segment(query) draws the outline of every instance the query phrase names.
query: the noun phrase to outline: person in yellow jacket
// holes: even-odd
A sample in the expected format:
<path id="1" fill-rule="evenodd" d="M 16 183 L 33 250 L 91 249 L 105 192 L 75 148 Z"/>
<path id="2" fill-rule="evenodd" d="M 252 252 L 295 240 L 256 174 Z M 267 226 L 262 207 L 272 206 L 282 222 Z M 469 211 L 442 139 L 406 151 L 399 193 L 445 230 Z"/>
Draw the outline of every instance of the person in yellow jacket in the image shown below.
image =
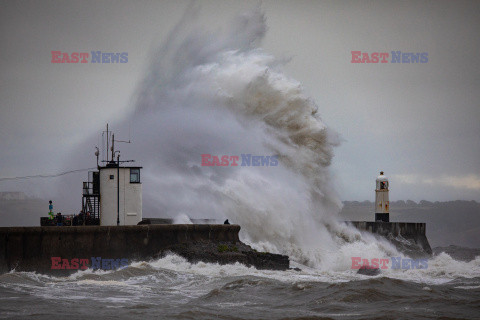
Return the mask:
<path id="1" fill-rule="evenodd" d="M 53 207 L 52 200 L 50 200 L 49 203 L 49 219 L 52 220 L 54 219 Z"/>

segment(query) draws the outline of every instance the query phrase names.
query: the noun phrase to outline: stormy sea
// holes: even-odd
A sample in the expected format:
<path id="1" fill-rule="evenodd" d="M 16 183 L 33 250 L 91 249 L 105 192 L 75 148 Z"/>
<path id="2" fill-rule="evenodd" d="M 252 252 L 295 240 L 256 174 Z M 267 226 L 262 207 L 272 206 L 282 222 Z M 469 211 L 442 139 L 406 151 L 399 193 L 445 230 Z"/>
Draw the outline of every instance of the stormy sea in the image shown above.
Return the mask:
<path id="1" fill-rule="evenodd" d="M 257 250 L 289 255 L 291 271 L 256 270 L 240 264 L 222 265 L 201 262 L 193 264 L 176 255 L 169 255 L 154 261 L 131 261 L 121 270 L 84 270 L 67 277 L 13 271 L 0 275 L 0 318 L 17 319 L 123 319 L 329 319 L 480 319 L 480 253 L 472 249 L 453 247 L 437 252 L 420 268 L 392 268 L 392 263 L 376 276 L 359 275 L 352 267 L 352 257 L 371 260 L 404 256 L 391 243 L 360 231 L 339 222 L 338 214 L 342 205 L 329 167 L 333 160 L 334 148 L 342 142 L 341 135 L 325 125 L 320 116 L 321 107 L 305 93 L 300 83 L 286 74 L 283 68 L 290 58 L 277 58 L 262 49 L 261 44 L 267 31 L 266 18 L 259 7 L 241 15 L 213 32 L 195 24 L 196 7 L 189 8 L 164 42 L 156 48 L 134 98 L 135 103 L 125 121 L 114 125 L 115 132 L 124 133 L 132 129 L 133 143 L 122 147 L 122 155 L 136 154 L 136 162 L 143 166 L 143 217 L 173 217 L 178 223 L 191 223 L 190 218 L 228 219 L 241 226 L 240 239 Z M 244 154 L 275 158 L 274 164 L 257 166 L 202 166 L 202 155 L 240 157 Z M 58 184 L 57 198 L 69 198 L 67 184 L 78 185 L 66 177 Z M 74 156 L 66 162 L 71 167 L 83 168 L 86 161 L 92 161 L 91 156 Z M 79 150 L 93 149 L 86 142 Z"/>
<path id="2" fill-rule="evenodd" d="M 178 256 L 170 255 L 155 261 L 135 262 L 120 270 L 110 271 L 80 271 L 68 277 L 55 277 L 26 272 L 12 272 L 0 275 L 0 318 L 11 319 L 83 319 L 88 318 L 111 319 L 144 319 L 148 318 L 171 319 L 439 319 L 480 319 L 480 250 L 449 246 L 450 255 L 442 251 L 428 260 L 428 268 L 419 270 L 387 270 L 376 276 L 357 275 L 355 270 L 334 271 L 320 270 L 296 264 L 303 271 L 262 271 L 240 265 L 222 265 L 202 263 L 192 264 Z"/>

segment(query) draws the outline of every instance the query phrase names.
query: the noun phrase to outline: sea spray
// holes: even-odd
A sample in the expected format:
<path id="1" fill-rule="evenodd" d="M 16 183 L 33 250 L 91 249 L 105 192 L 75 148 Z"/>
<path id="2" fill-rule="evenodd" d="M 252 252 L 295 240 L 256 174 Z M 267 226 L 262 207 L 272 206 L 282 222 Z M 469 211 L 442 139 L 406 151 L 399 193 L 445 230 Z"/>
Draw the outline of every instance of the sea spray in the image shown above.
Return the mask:
<path id="1" fill-rule="evenodd" d="M 329 169 L 333 156 L 333 149 L 339 142 L 338 136 L 322 122 L 315 102 L 305 94 L 300 83 L 284 74 L 282 62 L 258 47 L 265 34 L 266 20 L 261 10 L 257 8 L 246 14 L 242 15 L 230 25 L 230 30 L 213 34 L 202 33 L 199 28 L 193 29 L 193 14 L 188 12 L 157 51 L 138 91 L 135 113 L 128 123 L 135 128 L 135 151 L 144 167 L 144 207 L 174 218 L 180 213 L 193 218 L 229 218 L 231 222 L 241 225 L 241 239 L 257 249 L 287 254 L 295 261 L 319 268 L 330 268 L 338 262 L 337 254 L 342 245 L 354 241 L 365 244 L 363 249 L 371 251 L 375 246 L 377 255 L 383 250 L 376 239 L 369 245 L 356 231 L 337 223 L 335 215 L 342 206 L 333 187 Z M 247 153 L 278 156 L 279 165 L 274 167 L 253 166 L 237 167 L 201 166 L 201 155 L 205 153 L 223 155 Z"/>

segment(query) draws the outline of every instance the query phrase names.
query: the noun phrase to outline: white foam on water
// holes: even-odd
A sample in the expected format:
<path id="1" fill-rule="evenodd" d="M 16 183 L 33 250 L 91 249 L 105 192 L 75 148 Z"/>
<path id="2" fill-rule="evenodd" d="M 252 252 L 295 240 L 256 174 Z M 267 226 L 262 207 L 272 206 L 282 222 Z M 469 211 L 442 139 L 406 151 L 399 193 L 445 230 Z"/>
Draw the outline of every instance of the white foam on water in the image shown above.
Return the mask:
<path id="1" fill-rule="evenodd" d="M 271 279 L 289 283 L 308 282 L 323 282 L 332 283 L 371 279 L 372 277 L 358 274 L 356 270 L 351 270 L 351 263 L 343 268 L 327 271 L 302 265 L 297 263 L 292 263 L 291 267 L 299 267 L 301 271 L 290 270 L 284 271 L 260 270 L 237 263 L 228 265 L 221 265 L 214 263 L 207 263 L 201 262 L 193 264 L 181 257 L 174 254 L 170 254 L 160 259 L 151 261 L 132 264 L 132 266 L 158 270 L 167 270 L 184 275 L 184 278 L 179 280 L 182 283 L 186 283 L 191 280 L 193 276 L 201 276 L 206 277 L 212 281 L 221 278 L 226 278 L 248 276 Z M 478 260 L 469 262 L 463 262 L 454 260 L 450 258 L 445 260 L 442 253 L 442 257 L 436 257 L 429 260 L 427 269 L 412 269 L 408 270 L 398 269 L 391 269 L 391 262 L 388 269 L 382 269 L 382 273 L 374 277 L 384 277 L 433 285 L 444 284 L 461 277 L 471 278 L 480 276 L 480 263 Z M 455 267 L 449 263 L 455 261 Z"/>
<path id="2" fill-rule="evenodd" d="M 443 253 L 433 258 L 428 260 L 428 269 L 399 270 L 389 269 L 382 270 L 381 274 L 373 277 L 358 274 L 348 266 L 334 270 L 324 270 L 303 265 L 293 262 L 291 266 L 301 268 L 301 271 L 290 270 L 284 271 L 260 270 L 237 263 L 228 265 L 220 265 L 216 263 L 191 263 L 182 257 L 172 254 L 156 260 L 131 263 L 126 269 L 132 268 L 143 269 L 147 274 L 125 276 L 121 271 L 82 271 L 69 277 L 54 277 L 41 275 L 31 272 L 12 272 L 15 276 L 33 280 L 23 284 L 9 281 L 5 282 L 0 277 L 0 286 L 11 288 L 19 292 L 27 291 L 32 294 L 48 299 L 61 299 L 74 300 L 86 298 L 78 291 L 85 286 L 94 286 L 102 290 L 108 290 L 112 288 L 119 291 L 120 296 L 117 302 L 132 301 L 146 295 L 158 294 L 158 290 L 164 290 L 164 295 L 172 295 L 184 300 L 199 297 L 206 294 L 220 282 L 247 277 L 251 279 L 269 279 L 293 285 L 302 290 L 306 284 L 319 283 L 337 283 L 372 279 L 384 277 L 426 284 L 421 290 L 432 291 L 429 286 L 445 284 L 463 278 L 472 278 L 480 276 L 480 258 L 467 262 L 457 261 Z M 480 287 L 476 283 L 468 285 L 458 285 L 453 288 L 465 290 L 476 290 Z M 84 279 L 89 276 L 96 276 L 94 279 Z M 103 300 L 100 293 L 98 299 Z"/>
<path id="3" fill-rule="evenodd" d="M 127 283 L 127 282 L 122 281 L 110 280 L 98 280 L 89 279 L 85 280 L 82 280 L 76 281 L 76 284 L 81 285 L 86 285 L 105 286 L 132 286 L 132 285 Z"/>
<path id="4" fill-rule="evenodd" d="M 480 289 L 480 285 L 476 286 L 457 286 L 454 288 L 460 289 L 471 290 Z"/>

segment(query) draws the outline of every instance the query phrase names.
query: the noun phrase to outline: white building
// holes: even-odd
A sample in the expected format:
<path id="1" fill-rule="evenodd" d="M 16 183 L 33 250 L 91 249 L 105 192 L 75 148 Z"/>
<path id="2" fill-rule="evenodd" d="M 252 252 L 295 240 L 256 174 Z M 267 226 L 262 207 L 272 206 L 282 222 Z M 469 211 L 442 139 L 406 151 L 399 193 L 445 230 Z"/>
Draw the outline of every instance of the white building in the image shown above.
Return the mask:
<path id="1" fill-rule="evenodd" d="M 137 225 L 142 219 L 142 186 L 140 178 L 140 173 L 141 167 L 122 167 L 115 163 L 110 162 L 106 167 L 99 167 L 99 173 L 100 215 L 100 225 L 106 226 L 123 225 Z"/>
<path id="2" fill-rule="evenodd" d="M 121 161 L 111 161 L 105 166 L 98 166 L 98 171 L 90 172 L 89 177 L 89 181 L 83 183 L 82 211 L 86 218 L 86 224 L 100 225 L 104 226 L 129 225 L 137 225 L 142 219 L 142 187 L 140 175 L 142 167 L 132 166 L 120 166 Z"/>
<path id="3" fill-rule="evenodd" d="M 376 180 L 375 201 L 375 221 L 380 221 L 389 222 L 389 185 L 388 178 L 385 176 L 382 170 Z"/>

